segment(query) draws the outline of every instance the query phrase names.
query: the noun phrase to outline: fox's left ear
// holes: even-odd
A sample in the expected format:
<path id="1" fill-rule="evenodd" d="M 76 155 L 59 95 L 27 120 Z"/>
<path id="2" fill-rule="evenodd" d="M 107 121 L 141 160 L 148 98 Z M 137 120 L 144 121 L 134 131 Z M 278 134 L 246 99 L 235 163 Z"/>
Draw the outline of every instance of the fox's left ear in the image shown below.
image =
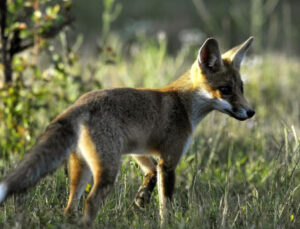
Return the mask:
<path id="1" fill-rule="evenodd" d="M 247 51 L 250 47 L 253 41 L 254 37 L 250 36 L 252 37 L 249 38 L 243 43 L 231 49 L 222 55 L 222 59 L 224 60 L 228 60 L 234 64 L 232 65 L 238 69 L 240 69 L 241 63 Z"/>
<path id="2" fill-rule="evenodd" d="M 207 72 L 212 73 L 216 72 L 220 70 L 223 64 L 217 40 L 213 38 L 208 38 L 204 43 L 200 49 L 199 52 L 197 62 L 198 60 L 198 65 L 205 73 Z"/>

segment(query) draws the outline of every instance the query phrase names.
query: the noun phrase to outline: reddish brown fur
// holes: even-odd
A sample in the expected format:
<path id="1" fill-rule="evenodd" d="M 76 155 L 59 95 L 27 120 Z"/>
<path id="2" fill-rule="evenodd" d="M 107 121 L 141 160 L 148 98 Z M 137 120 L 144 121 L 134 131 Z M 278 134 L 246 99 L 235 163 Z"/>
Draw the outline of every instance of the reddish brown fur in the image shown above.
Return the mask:
<path id="1" fill-rule="evenodd" d="M 83 163 L 78 157 L 75 153 L 71 153 L 69 160 L 69 165 L 70 183 L 70 191 L 69 198 L 67 206 L 65 210 L 65 214 L 68 214 L 72 205 L 73 200 L 76 190 L 78 187 L 82 173 L 83 167 Z"/>

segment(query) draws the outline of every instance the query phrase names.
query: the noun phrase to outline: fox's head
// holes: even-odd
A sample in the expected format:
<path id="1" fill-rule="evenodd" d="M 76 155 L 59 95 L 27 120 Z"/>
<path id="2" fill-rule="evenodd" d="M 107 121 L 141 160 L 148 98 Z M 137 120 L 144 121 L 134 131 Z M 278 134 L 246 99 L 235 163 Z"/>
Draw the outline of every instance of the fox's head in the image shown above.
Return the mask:
<path id="1" fill-rule="evenodd" d="M 239 72 L 241 63 L 254 38 L 251 37 L 240 45 L 233 48 L 221 55 L 218 44 L 215 38 L 210 38 L 206 40 L 200 49 L 197 60 L 194 65 L 194 75 L 197 79 L 196 86 L 199 96 L 207 101 L 211 106 L 211 108 L 227 114 L 239 120 L 245 120 L 254 116 L 255 112 L 250 106 L 244 96 L 243 82 Z"/>

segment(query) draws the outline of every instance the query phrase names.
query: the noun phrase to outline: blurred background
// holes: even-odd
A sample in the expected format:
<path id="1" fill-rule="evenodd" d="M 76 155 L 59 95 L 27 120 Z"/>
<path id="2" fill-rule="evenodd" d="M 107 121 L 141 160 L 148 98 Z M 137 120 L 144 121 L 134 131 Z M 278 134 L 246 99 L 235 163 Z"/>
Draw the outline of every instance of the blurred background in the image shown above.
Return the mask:
<path id="1" fill-rule="evenodd" d="M 175 56 L 184 49 L 191 49 L 185 54 L 192 59 L 204 40 L 209 37 L 215 37 L 219 40 L 222 50 L 235 46 L 250 36 L 255 36 L 255 42 L 250 52 L 258 56 L 270 53 L 277 56 L 298 57 L 300 53 L 299 41 L 300 37 L 300 30 L 297 21 L 297 16 L 300 11 L 300 2 L 295 0 L 257 0 L 249 1 L 237 0 L 217 1 L 191 0 L 183 1 L 179 0 L 151 1 L 127 0 L 105 0 L 101 1 L 91 0 L 84 2 L 77 0 L 3 0 L 1 10 L 2 32 L 0 61 L 3 70 L 0 74 L 0 86 L 11 81 L 13 73 L 17 77 L 12 68 L 18 63 L 22 65 L 18 56 L 25 53 L 32 56 L 30 65 L 36 65 L 43 68 L 48 67 L 54 54 L 62 55 L 64 51 L 72 59 L 83 63 L 100 56 L 112 63 L 118 58 L 124 57 L 129 58 L 137 51 L 137 47 L 142 43 L 150 42 L 154 43 L 164 42 L 166 55 Z"/>
<path id="2" fill-rule="evenodd" d="M 217 37 L 221 42 L 223 47 L 230 47 L 235 45 L 251 35 L 255 36 L 255 53 L 260 54 L 269 51 L 274 51 L 286 53 L 290 55 L 300 55 L 300 49 L 299 45 L 300 35 L 300 30 L 297 20 L 300 10 L 300 2 L 296 0 L 255 0 L 251 1 L 235 0 L 220 1 L 216 0 L 207 1 L 201 0 L 189 0 L 185 1 L 177 0 L 168 0 L 162 1 L 156 0 L 150 1 L 128 0 L 117 1 L 121 8 L 117 19 L 112 24 L 111 29 L 119 34 L 123 42 L 128 43 L 132 42 L 141 34 L 151 37 L 155 37 L 158 32 L 165 32 L 168 43 L 168 51 L 175 52 L 183 45 L 190 42 L 200 44 L 206 38 L 212 36 Z M 76 34 L 81 33 L 85 34 L 85 38 L 93 41 L 101 39 L 103 6 L 97 0 L 91 0 L 85 3 L 79 0 L 75 0 L 74 5 L 73 12 L 77 19 L 75 28 Z"/>
<path id="3" fill-rule="evenodd" d="M 200 0 L 87 0 L 0 0 L 0 178 L 7 174 L 32 146 L 51 120 L 87 91 L 115 87 L 139 87 L 158 88 L 166 85 L 188 70 L 196 58 L 198 51 L 205 39 L 212 36 L 218 39 L 222 52 L 239 44 L 252 35 L 255 39 L 242 65 L 241 74 L 245 84 L 245 96 L 257 112 L 251 120 L 240 122 L 215 111 L 202 121 L 197 130 L 191 148 L 178 167 L 172 218 L 169 228 L 217 228 L 299 228 L 300 202 L 300 90 L 299 86 L 300 62 L 300 28 L 299 23 L 300 1 L 294 0 L 212 0 L 208 1 Z M 57 171 L 52 178 L 47 178 L 34 189 L 17 201 L 11 197 L 0 210 L 0 228 L 14 228 L 18 225 L 25 225 L 29 228 L 52 227 L 65 223 L 62 214 L 68 191 L 68 181 L 66 169 Z M 141 212 L 133 214 L 129 209 L 143 176 L 136 163 L 125 157 L 116 187 L 101 210 L 96 221 L 96 227 L 111 228 L 157 228 L 158 222 L 156 189 L 147 214 Z"/>

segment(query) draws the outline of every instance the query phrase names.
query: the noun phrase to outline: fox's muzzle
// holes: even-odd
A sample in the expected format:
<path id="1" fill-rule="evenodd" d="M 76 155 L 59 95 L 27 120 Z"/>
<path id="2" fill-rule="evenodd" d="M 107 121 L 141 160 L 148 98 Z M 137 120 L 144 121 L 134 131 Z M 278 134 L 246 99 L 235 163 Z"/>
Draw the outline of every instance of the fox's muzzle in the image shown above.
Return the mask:
<path id="1" fill-rule="evenodd" d="M 255 111 L 252 109 L 251 108 L 247 110 L 245 108 L 241 108 L 237 109 L 238 108 L 233 108 L 232 110 L 230 109 L 225 109 L 225 113 L 229 114 L 232 118 L 233 117 L 238 120 L 243 121 L 251 118 L 255 115 Z"/>

